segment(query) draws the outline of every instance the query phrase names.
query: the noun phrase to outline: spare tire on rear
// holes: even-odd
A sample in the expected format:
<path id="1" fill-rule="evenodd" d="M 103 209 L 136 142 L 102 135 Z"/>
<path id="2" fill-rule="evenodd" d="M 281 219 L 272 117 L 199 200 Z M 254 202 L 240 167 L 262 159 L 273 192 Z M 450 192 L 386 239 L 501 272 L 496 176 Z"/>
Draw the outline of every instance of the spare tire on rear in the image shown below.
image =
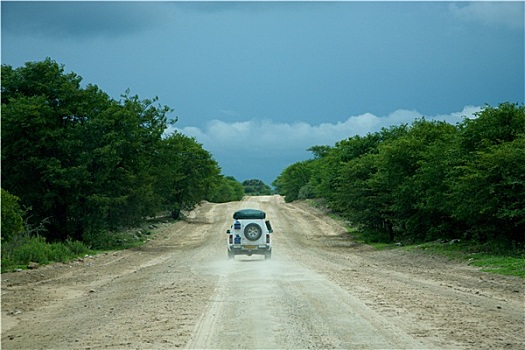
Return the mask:
<path id="1" fill-rule="evenodd" d="M 247 239 L 251 241 L 255 241 L 259 239 L 260 238 L 262 234 L 262 230 L 260 226 L 255 223 L 251 223 L 246 226 L 244 230 L 244 234 Z"/>

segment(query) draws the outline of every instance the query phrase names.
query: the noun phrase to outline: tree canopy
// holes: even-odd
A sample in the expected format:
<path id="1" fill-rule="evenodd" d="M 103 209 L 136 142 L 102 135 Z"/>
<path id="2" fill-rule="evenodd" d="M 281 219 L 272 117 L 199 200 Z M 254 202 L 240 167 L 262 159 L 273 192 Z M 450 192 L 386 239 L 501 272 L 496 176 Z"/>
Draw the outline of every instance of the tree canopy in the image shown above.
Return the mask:
<path id="1" fill-rule="evenodd" d="M 261 195 L 271 195 L 272 193 L 272 189 L 261 180 L 257 179 L 249 179 L 251 180 L 246 180 L 242 182 L 242 186 L 244 187 L 244 192 L 248 195 L 256 196 Z"/>
<path id="2" fill-rule="evenodd" d="M 81 240 L 92 231 L 110 230 L 133 225 L 161 211 L 170 211 L 177 218 L 181 210 L 190 209 L 210 195 L 214 186 L 224 181 L 220 168 L 210 153 L 192 138 L 176 133 L 164 136 L 171 108 L 157 104 L 158 98 L 142 99 L 127 92 L 118 100 L 112 99 L 95 85 L 81 86 L 82 77 L 74 73 L 64 73 L 64 67 L 49 58 L 40 62 L 29 62 L 17 69 L 2 64 L 1 78 L 2 124 L 2 187 L 17 198 L 35 223 L 48 218 L 47 235 L 49 239 L 64 240 L 68 237 Z M 5 197 L 10 207 L 14 208 L 14 197 Z M 18 224 L 14 220 L 11 225 L 15 231 Z M 215 200 L 223 200 L 219 194 Z"/>
<path id="3" fill-rule="evenodd" d="M 395 240 L 426 241 L 441 238 L 463 238 L 480 242 L 496 241 L 525 244 L 525 107 L 510 103 L 503 103 L 496 107 L 486 106 L 472 119 L 465 119 L 456 126 L 438 121 L 417 120 L 410 125 L 393 126 L 365 136 L 353 136 L 332 146 L 315 146 L 310 149 L 314 155 L 313 159 L 296 163 L 287 167 L 273 183 L 277 191 L 285 196 L 287 201 L 311 197 L 324 198 L 332 209 L 340 213 L 365 233 L 370 240 L 390 241 Z"/>

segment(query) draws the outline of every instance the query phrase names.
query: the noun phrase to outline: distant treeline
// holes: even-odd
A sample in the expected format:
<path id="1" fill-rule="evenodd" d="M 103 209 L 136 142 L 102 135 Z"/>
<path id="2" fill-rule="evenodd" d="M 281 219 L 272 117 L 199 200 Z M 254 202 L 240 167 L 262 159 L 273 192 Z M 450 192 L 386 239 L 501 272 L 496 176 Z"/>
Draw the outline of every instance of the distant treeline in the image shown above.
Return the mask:
<path id="1" fill-rule="evenodd" d="M 221 175 L 220 167 L 209 152 L 193 139 L 177 132 L 168 135 L 164 134 L 168 124 L 169 107 L 157 105 L 157 99 L 140 99 L 127 93 L 118 100 L 112 99 L 95 85 L 81 86 L 81 77 L 74 73 L 65 73 L 63 66 L 50 59 L 39 62 L 30 62 L 17 69 L 2 64 L 1 76 L 2 128 L 2 243 L 23 232 L 22 219 L 34 227 L 41 227 L 40 234 L 53 241 L 79 240 L 84 242 L 95 233 L 136 225 L 148 217 L 167 211 L 177 218 L 182 210 L 190 209 L 205 199 L 216 202 L 239 200 L 244 196 L 244 186 L 233 178 Z"/>
<path id="2" fill-rule="evenodd" d="M 417 242 L 441 239 L 461 238 L 481 243 L 499 242 L 519 244 L 525 243 L 525 109 L 523 105 L 504 103 L 496 107 L 486 106 L 472 119 L 465 119 L 456 126 L 440 121 L 417 120 L 410 125 L 393 126 L 365 136 L 355 136 L 337 143 L 333 146 L 314 146 L 309 149 L 314 155 L 313 159 L 296 163 L 287 167 L 273 183 L 277 192 L 285 196 L 286 202 L 307 198 L 324 198 L 330 208 L 345 217 L 371 241 L 408 241 Z"/>

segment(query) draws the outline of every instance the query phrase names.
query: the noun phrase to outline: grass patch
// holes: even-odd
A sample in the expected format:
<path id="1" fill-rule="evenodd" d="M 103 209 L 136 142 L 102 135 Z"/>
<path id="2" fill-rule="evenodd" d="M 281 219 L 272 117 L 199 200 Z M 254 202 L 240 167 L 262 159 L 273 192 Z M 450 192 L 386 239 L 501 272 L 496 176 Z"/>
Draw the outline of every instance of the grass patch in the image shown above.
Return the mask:
<path id="1" fill-rule="evenodd" d="M 38 235 L 34 236 L 24 234 L 13 238 L 11 241 L 2 243 L 1 272 L 7 272 L 27 268 L 30 263 L 35 263 L 43 265 L 55 262 L 66 262 L 77 257 L 93 253 L 83 242 L 69 240 L 61 243 L 47 243 L 44 237 Z"/>
<path id="2" fill-rule="evenodd" d="M 127 249 L 141 246 L 153 236 L 155 230 L 162 223 L 170 221 L 164 218 L 149 221 L 139 227 L 118 231 L 102 231 L 87 233 L 83 236 L 83 241 L 77 241 L 68 239 L 64 242 L 47 242 L 43 236 L 38 234 L 30 234 L 25 232 L 16 237 L 12 237 L 8 242 L 2 242 L 1 253 L 1 272 L 8 272 L 20 269 L 27 269 L 30 263 L 35 263 L 42 265 L 57 262 L 67 262 L 76 258 L 103 252 Z"/>
<path id="3" fill-rule="evenodd" d="M 354 240 L 358 242 L 367 244 L 378 250 L 395 249 L 399 249 L 407 251 L 413 251 L 424 252 L 425 254 L 442 256 L 452 260 L 467 262 L 467 265 L 481 267 L 481 271 L 497 274 L 517 276 L 525 279 L 525 250 L 522 248 L 511 248 L 503 249 L 495 245 L 486 244 L 482 245 L 465 242 L 458 242 L 454 243 L 438 241 L 418 244 L 400 245 L 401 244 L 384 243 L 372 240 L 368 237 L 364 238 L 363 234 L 359 232 L 350 232 Z"/>
<path id="4" fill-rule="evenodd" d="M 496 244 L 490 245 L 491 244 L 480 245 L 469 243 L 457 243 L 441 242 L 440 241 L 401 247 L 405 250 L 414 250 L 423 251 L 430 254 L 435 254 L 449 258 L 451 260 L 467 261 L 469 265 L 480 267 L 482 271 L 498 274 L 516 276 L 525 278 L 525 250 L 518 248 L 511 248 L 503 249 Z"/>
<path id="5" fill-rule="evenodd" d="M 416 244 L 403 245 L 400 249 L 411 251 L 423 251 L 430 254 L 434 254 L 446 257 L 451 260 L 462 260 L 467 258 L 470 253 L 472 253 L 472 248 L 468 244 L 462 243 L 455 243 L 453 244 L 437 241 L 431 242 Z"/>
<path id="6" fill-rule="evenodd" d="M 398 244 L 386 243 L 388 240 L 388 236 L 383 233 L 379 232 L 364 232 L 354 227 L 346 225 L 347 230 L 350 235 L 354 241 L 372 246 L 373 247 L 378 250 L 382 250 L 393 249 L 398 248 Z"/>
<path id="7" fill-rule="evenodd" d="M 518 276 L 525 279 L 525 257 L 504 257 L 488 255 L 483 253 L 470 254 L 472 255 L 469 259 L 469 265 L 477 266 L 482 267 L 482 271 L 505 275 L 509 275 Z"/>

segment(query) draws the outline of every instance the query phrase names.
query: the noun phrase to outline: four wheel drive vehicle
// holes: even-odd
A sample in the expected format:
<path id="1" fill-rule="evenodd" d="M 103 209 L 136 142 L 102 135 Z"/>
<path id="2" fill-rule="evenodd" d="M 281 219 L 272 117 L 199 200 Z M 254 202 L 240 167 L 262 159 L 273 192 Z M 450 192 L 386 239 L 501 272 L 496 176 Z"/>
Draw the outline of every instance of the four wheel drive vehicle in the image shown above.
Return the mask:
<path id="1" fill-rule="evenodd" d="M 271 234 L 273 231 L 269 220 L 266 220 L 266 213 L 262 211 L 253 209 L 244 209 L 235 212 L 233 216 L 234 221 L 231 227 L 231 229 L 227 230 L 228 237 L 227 241 L 228 257 L 233 258 L 237 255 L 246 255 L 250 256 L 254 254 L 264 255 L 265 259 L 271 258 L 272 251 Z"/>

